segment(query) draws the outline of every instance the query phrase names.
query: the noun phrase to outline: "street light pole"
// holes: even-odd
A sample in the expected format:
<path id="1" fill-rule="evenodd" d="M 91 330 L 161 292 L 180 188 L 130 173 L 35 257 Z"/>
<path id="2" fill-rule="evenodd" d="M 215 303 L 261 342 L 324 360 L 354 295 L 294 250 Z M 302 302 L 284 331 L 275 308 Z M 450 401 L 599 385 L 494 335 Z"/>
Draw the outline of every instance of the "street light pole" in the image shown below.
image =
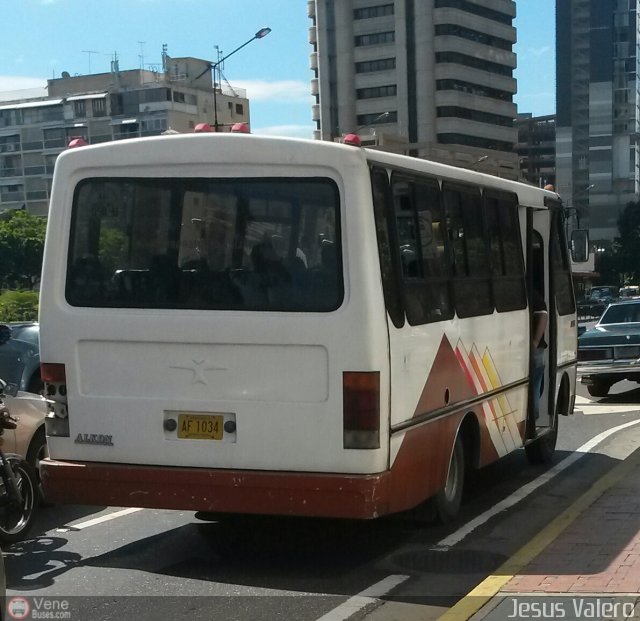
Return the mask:
<path id="1" fill-rule="evenodd" d="M 590 184 L 572 195 L 572 203 L 575 210 L 575 215 L 577 228 L 580 228 L 581 206 L 576 204 L 576 198 L 583 194 L 588 194 L 590 190 L 594 188 L 596 184 Z"/>
<path id="2" fill-rule="evenodd" d="M 217 103 L 217 82 L 216 73 L 217 69 L 224 61 L 256 39 L 261 39 L 268 35 L 271 31 L 270 27 L 265 27 L 257 31 L 254 36 L 228 54 L 227 54 L 213 63 L 209 63 L 206 69 L 195 78 L 196 80 L 209 70 L 213 70 L 213 93 L 214 115 L 214 131 L 217 132 L 219 127 Z"/>

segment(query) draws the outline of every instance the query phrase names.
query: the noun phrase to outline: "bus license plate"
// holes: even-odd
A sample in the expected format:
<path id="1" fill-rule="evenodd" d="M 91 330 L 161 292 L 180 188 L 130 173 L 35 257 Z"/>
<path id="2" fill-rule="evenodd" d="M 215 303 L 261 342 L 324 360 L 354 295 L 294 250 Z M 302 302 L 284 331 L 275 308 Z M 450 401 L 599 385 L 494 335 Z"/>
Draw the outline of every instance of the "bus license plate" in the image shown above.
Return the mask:
<path id="1" fill-rule="evenodd" d="M 178 417 L 178 428 L 177 432 L 178 438 L 185 439 L 193 439 L 222 440 L 224 420 L 223 416 L 219 415 L 181 414 Z"/>

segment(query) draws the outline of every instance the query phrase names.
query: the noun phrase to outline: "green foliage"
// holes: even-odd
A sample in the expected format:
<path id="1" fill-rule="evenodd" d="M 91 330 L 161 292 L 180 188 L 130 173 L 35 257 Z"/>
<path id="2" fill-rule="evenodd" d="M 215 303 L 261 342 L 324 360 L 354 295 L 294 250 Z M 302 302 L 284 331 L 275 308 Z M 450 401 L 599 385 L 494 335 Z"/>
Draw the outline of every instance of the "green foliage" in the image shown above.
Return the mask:
<path id="1" fill-rule="evenodd" d="M 38 311 L 39 297 L 37 292 L 31 291 L 4 291 L 0 296 L 0 323 L 16 321 L 35 321 L 38 317 Z"/>
<path id="2" fill-rule="evenodd" d="M 46 228 L 46 218 L 35 216 L 21 210 L 3 212 L 0 218 L 0 287 L 17 289 L 22 288 L 32 289 L 40 277 Z"/>
<path id="3" fill-rule="evenodd" d="M 121 230 L 114 228 L 109 228 L 105 227 L 101 232 L 99 246 L 99 258 L 107 273 L 115 270 L 117 266 L 122 265 L 127 253 L 127 237 Z"/>

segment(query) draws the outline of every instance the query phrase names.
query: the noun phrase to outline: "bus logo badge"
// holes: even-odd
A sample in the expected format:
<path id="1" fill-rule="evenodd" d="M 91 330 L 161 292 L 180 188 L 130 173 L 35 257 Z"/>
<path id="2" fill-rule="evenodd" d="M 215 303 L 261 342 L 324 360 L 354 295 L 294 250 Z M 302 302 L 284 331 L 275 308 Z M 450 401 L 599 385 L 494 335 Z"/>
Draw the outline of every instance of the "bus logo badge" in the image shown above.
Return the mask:
<path id="1" fill-rule="evenodd" d="M 192 373 L 191 380 L 191 385 L 199 384 L 208 385 L 209 383 L 205 376 L 205 372 L 212 371 L 224 371 L 229 370 L 225 367 L 209 366 L 203 366 L 208 363 L 204 360 L 192 360 L 189 365 L 181 366 L 171 366 L 168 368 L 188 371 Z"/>
<path id="2" fill-rule="evenodd" d="M 75 444 L 85 444 L 98 445 L 113 446 L 112 435 L 94 434 L 86 434 L 78 433 L 78 434 L 75 440 Z"/>

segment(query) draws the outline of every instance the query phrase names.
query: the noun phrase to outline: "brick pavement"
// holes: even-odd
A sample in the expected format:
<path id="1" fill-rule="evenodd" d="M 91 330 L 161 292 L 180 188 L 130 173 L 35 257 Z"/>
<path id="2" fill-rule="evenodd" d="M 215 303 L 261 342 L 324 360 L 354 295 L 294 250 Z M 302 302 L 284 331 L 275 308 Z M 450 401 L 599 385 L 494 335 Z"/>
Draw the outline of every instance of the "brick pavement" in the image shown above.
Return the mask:
<path id="1" fill-rule="evenodd" d="M 598 481 L 566 511 L 553 521 L 527 545 L 467 597 L 467 601 L 454 606 L 443 618 L 478 621 L 506 621 L 515 618 L 541 617 L 533 612 L 533 606 L 550 618 L 561 617 L 568 621 L 588 619 L 614 619 L 618 620 L 640 619 L 640 449 L 636 449 L 631 455 Z M 476 607 L 472 601 L 474 593 L 480 603 Z M 610 609 L 598 608 L 609 605 Z"/>
<path id="2" fill-rule="evenodd" d="M 607 473 L 491 575 L 440 618 L 449 621 L 502 621 L 518 618 L 562 617 L 567 621 L 589 619 L 640 619 L 640 447 Z M 637 446 L 637 442 L 629 438 L 630 448 Z"/>
<path id="3" fill-rule="evenodd" d="M 636 466 L 626 477 L 604 493 L 574 521 L 523 570 L 501 589 L 502 593 L 608 593 L 640 593 L 640 466 Z"/>

